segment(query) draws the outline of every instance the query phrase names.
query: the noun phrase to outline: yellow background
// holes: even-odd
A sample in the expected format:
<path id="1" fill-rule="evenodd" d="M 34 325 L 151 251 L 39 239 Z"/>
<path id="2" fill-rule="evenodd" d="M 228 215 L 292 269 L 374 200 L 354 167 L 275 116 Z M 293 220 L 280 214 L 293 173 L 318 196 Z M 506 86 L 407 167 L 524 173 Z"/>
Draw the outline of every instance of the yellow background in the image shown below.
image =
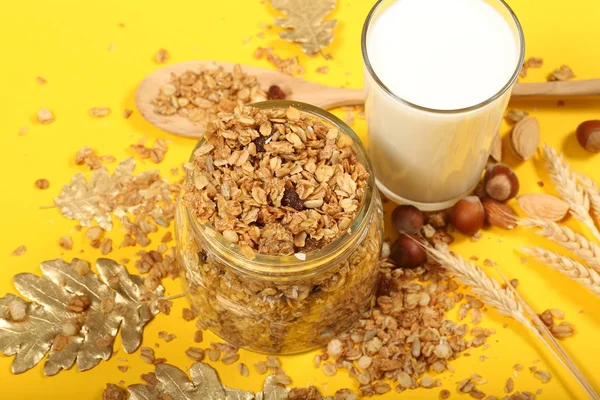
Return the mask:
<path id="1" fill-rule="evenodd" d="M 172 57 L 170 63 L 199 59 L 224 60 L 269 67 L 268 62 L 252 58 L 255 47 L 272 45 L 281 56 L 299 55 L 308 80 L 357 88 L 362 86 L 362 67 L 359 45 L 361 26 L 373 0 L 341 0 L 331 17 L 339 21 L 333 42 L 324 52 L 333 54 L 333 60 L 303 56 L 298 48 L 279 39 L 275 28 L 266 31 L 264 40 L 256 36 L 262 23 L 271 23 L 278 14 L 260 0 L 168 2 L 110 0 L 91 2 L 33 0 L 25 2 L 3 2 L 0 32 L 2 55 L 1 101 L 2 131 L 0 166 L 2 185 L 0 200 L 2 236 L 0 243 L 0 295 L 15 291 L 10 277 L 21 272 L 39 273 L 39 263 L 47 259 L 81 257 L 93 261 L 100 253 L 88 246 L 83 234 L 74 231 L 75 222 L 62 217 L 57 209 L 41 210 L 41 205 L 52 205 L 54 197 L 76 172 L 85 169 L 74 165 L 74 154 L 84 145 L 121 159 L 133 155 L 128 148 L 141 137 L 169 139 L 168 157 L 160 166 L 164 173 L 187 158 L 195 141 L 169 135 L 147 124 L 136 111 L 128 121 L 121 116 L 124 108 L 134 109 L 134 92 L 139 81 L 147 74 L 159 67 L 152 59 L 158 48 L 167 48 Z M 519 290 L 536 311 L 559 307 L 576 329 L 576 336 L 561 342 L 597 390 L 600 391 L 598 331 L 600 320 L 600 300 L 572 281 L 535 262 L 520 264 L 519 246 L 546 242 L 521 229 L 509 232 L 489 228 L 477 244 L 462 239 L 452 248 L 467 256 L 494 259 L 508 276 L 520 280 Z M 542 81 L 552 69 L 568 63 L 579 79 L 600 77 L 599 25 L 600 5 L 597 0 L 557 1 L 511 0 L 511 4 L 523 24 L 527 43 L 527 56 L 544 57 L 544 68 L 530 71 L 525 81 Z M 570 377 L 523 327 L 491 310 L 485 316 L 482 326 L 495 328 L 499 333 L 491 337 L 489 350 L 477 349 L 451 363 L 457 373 L 440 375 L 444 385 L 455 394 L 455 382 L 477 372 L 490 382 L 480 387 L 484 392 L 501 397 L 505 380 L 512 375 L 512 366 L 518 362 L 528 368 L 536 358 L 543 360 L 537 366 L 552 371 L 553 378 L 547 386 L 532 378 L 526 367 L 515 380 L 516 390 L 544 390 L 543 398 L 555 399 L 580 398 L 584 396 Z M 132 384 L 152 368 L 140 361 L 139 354 L 125 355 L 121 349 L 116 356 L 89 372 L 64 371 L 52 378 L 43 377 L 41 365 L 18 377 L 10 373 L 12 358 L 0 356 L 0 399 L 99 399 L 106 382 Z M 597 100 L 567 100 L 565 107 L 557 107 L 555 100 L 533 100 L 511 104 L 530 112 L 540 119 L 543 140 L 565 153 L 575 169 L 598 179 L 600 160 L 579 148 L 572 132 L 584 120 L 600 117 L 600 105 Z M 180 318 L 186 300 L 178 300 L 170 316 L 160 315 L 145 330 L 144 345 L 160 344 L 155 354 L 184 369 L 192 363 L 183 353 L 192 343 L 195 325 Z M 343 371 L 331 379 L 312 368 L 313 353 L 283 358 L 283 367 L 298 387 L 311 382 L 332 395 L 339 387 L 355 387 Z M 515 168 L 521 180 L 522 192 L 554 192 L 538 157 L 528 163 L 518 163 L 505 146 L 506 161 Z M 241 360 L 250 366 L 250 378 L 240 377 L 235 365 L 216 364 L 224 384 L 259 391 L 262 380 L 251 365 L 265 356 L 242 351 Z M 34 117 L 41 106 L 52 109 L 57 121 L 43 127 Z M 86 110 L 96 106 L 110 106 L 114 112 L 105 119 L 91 119 Z M 70 233 L 76 242 L 73 251 L 64 252 L 57 246 L 57 238 Z M 440 389 L 407 392 L 403 398 L 437 398 Z M 113 251 L 112 258 L 134 258 L 139 248 Z M 176 341 L 165 343 L 156 336 L 161 329 L 177 335 Z M 48 178 L 51 187 L 44 192 L 34 188 L 35 179 Z M 117 371 L 117 357 L 127 357 L 130 368 L 126 373 Z M 118 224 L 110 234 L 117 248 L 123 235 Z M 26 254 L 18 258 L 9 254 L 22 243 L 28 248 Z M 353 127 L 364 138 L 365 122 L 359 119 Z M 155 169 L 151 162 L 140 162 L 137 170 Z M 329 75 L 315 73 L 315 68 L 329 65 Z M 167 285 L 171 294 L 179 292 L 178 282 Z M 38 75 L 49 81 L 44 87 L 35 82 Z M 22 126 L 30 128 L 24 137 L 16 134 Z M 206 333 L 203 346 L 217 339 Z M 569 225 L 583 230 L 578 223 L 570 220 Z M 485 362 L 478 361 L 481 353 L 489 357 Z M 503 122 L 502 133 L 506 134 L 510 128 Z M 542 189 L 535 183 L 540 180 L 547 184 Z M 382 398 L 395 398 L 395 392 Z"/>

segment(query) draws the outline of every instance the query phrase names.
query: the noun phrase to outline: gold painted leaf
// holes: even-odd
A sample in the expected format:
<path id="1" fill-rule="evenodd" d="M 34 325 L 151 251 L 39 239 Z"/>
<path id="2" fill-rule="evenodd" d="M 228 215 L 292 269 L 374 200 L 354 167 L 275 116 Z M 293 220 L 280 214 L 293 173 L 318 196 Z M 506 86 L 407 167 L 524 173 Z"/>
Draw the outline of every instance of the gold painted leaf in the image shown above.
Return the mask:
<path id="1" fill-rule="evenodd" d="M 287 394 L 289 390 L 283 386 L 276 382 L 275 375 L 269 375 L 265 380 L 263 390 L 263 400 L 283 400 L 287 399 Z"/>
<path id="2" fill-rule="evenodd" d="M 216 371 L 206 363 L 198 362 L 190 367 L 190 379 L 185 372 L 174 366 L 166 363 L 160 364 L 155 367 L 155 375 L 159 382 L 156 388 L 141 384 L 132 385 L 127 388 L 130 393 L 130 400 L 160 400 L 166 398 L 174 400 L 273 400 L 287 400 L 288 389 L 276 383 L 273 374 L 265 379 L 264 392 L 254 393 L 233 388 L 228 388 L 223 386 Z"/>
<path id="3" fill-rule="evenodd" d="M 69 369 L 76 362 L 80 371 L 93 368 L 102 360 L 107 360 L 112 355 L 114 338 L 121 327 L 123 347 L 127 354 L 135 351 L 141 343 L 143 328 L 158 312 L 156 302 L 163 293 L 163 288 L 159 287 L 152 295 L 145 293 L 142 277 L 130 275 L 123 266 L 109 259 L 99 259 L 96 265 L 100 275 L 91 272 L 89 263 L 75 258 L 70 264 L 60 259 L 41 263 L 42 276 L 28 273 L 19 274 L 14 277 L 15 286 L 20 295 L 33 301 L 28 302 L 10 293 L 0 299 L 0 349 L 6 356 L 15 355 L 12 367 L 13 373 L 21 373 L 35 366 L 48 353 L 44 368 L 45 375 L 54 375 L 64 369 Z M 26 306 L 26 313 L 14 313 L 21 308 L 20 302 Z"/>
<path id="4" fill-rule="evenodd" d="M 287 18 L 277 18 L 274 24 L 287 29 L 279 34 L 281 38 L 288 41 L 298 43 L 302 48 L 305 53 L 314 54 L 330 44 L 333 39 L 332 31 L 336 25 L 336 20 L 322 21 L 335 8 L 336 0 L 271 0 L 273 7 L 287 15 Z"/>
<path id="5" fill-rule="evenodd" d="M 130 385 L 127 389 L 129 390 L 130 394 L 129 400 L 162 400 L 157 390 L 146 385 L 140 384 Z"/>
<path id="6" fill-rule="evenodd" d="M 88 182 L 82 172 L 73 176 L 71 184 L 64 186 L 59 196 L 55 198 L 55 204 L 60 207 L 61 213 L 68 218 L 78 220 L 82 226 L 90 226 L 94 219 L 103 230 L 110 230 L 112 227 L 112 222 L 110 214 L 111 208 L 109 204 L 112 198 L 117 196 L 119 189 L 119 185 L 122 185 L 124 181 L 131 179 L 135 163 L 134 158 L 128 158 L 120 163 L 116 168 L 112 176 L 104 166 L 92 172 Z"/>

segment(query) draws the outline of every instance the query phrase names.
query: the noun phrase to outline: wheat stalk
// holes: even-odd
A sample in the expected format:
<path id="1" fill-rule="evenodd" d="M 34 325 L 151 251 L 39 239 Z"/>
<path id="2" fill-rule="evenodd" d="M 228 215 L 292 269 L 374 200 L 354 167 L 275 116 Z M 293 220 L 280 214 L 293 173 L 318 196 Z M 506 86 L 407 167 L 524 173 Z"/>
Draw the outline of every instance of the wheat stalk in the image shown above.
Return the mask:
<path id="1" fill-rule="evenodd" d="M 557 191 L 564 200 L 569 204 L 571 214 L 586 225 L 592 232 L 596 238 L 600 239 L 600 233 L 589 213 L 590 205 L 590 201 L 583 188 L 578 182 L 574 173 L 569 170 L 568 162 L 562 160 L 562 156 L 557 154 L 556 150 L 544 143 L 543 149 L 551 179 L 555 183 Z"/>
<path id="2" fill-rule="evenodd" d="M 519 219 L 519 225 L 530 228 L 542 228 L 536 233 L 560 245 L 564 248 L 573 252 L 578 257 L 585 261 L 588 266 L 600 272 L 600 246 L 567 227 L 545 219 L 535 218 Z"/>
<path id="3" fill-rule="evenodd" d="M 473 292 L 489 305 L 495 307 L 501 314 L 516 319 L 529 329 L 539 335 L 539 333 L 534 326 L 526 317 L 521 306 L 512 293 L 502 288 L 496 280 L 489 278 L 481 268 L 471 263 L 466 261 L 459 255 L 455 255 L 450 252 L 447 246 L 436 246 L 435 248 L 425 243 L 425 248 L 429 254 L 433 256 L 442 266 L 450 272 L 461 282 L 469 286 Z"/>
<path id="4" fill-rule="evenodd" d="M 600 220 L 600 191 L 596 183 L 591 179 L 581 174 L 577 174 L 579 181 L 587 195 L 591 204 L 592 213 L 597 218 L 595 219 Z"/>
<path id="5" fill-rule="evenodd" d="M 521 304 L 524 309 L 536 326 L 543 337 L 542 338 L 546 345 L 559 360 L 565 368 L 570 371 L 572 375 L 581 385 L 591 399 L 598 399 L 598 396 L 583 374 L 554 337 L 550 331 L 535 312 L 513 286 L 502 272 L 497 266 L 493 266 L 504 281 L 507 287 Z"/>
<path id="6" fill-rule="evenodd" d="M 426 251 L 462 283 L 470 286 L 472 292 L 479 296 L 484 302 L 493 307 L 503 315 L 513 318 L 521 323 L 536 335 L 554 356 L 574 377 L 591 399 L 600 399 L 583 375 L 571 360 L 558 345 L 554 346 L 555 340 L 548 341 L 527 317 L 523 307 L 528 307 L 524 300 L 514 292 L 509 284 L 504 290 L 497 281 L 487 276 L 481 268 L 472 263 L 466 261 L 459 255 L 452 254 L 446 246 L 438 245 L 434 248 L 426 242 L 422 244 Z M 543 325 L 535 313 L 528 309 L 532 319 L 537 323 Z"/>
<path id="7" fill-rule="evenodd" d="M 600 276 L 597 272 L 570 258 L 548 250 L 538 247 L 534 247 L 532 248 L 523 248 L 522 250 L 527 254 L 533 257 L 540 262 L 562 273 L 586 287 L 595 294 L 600 296 Z"/>

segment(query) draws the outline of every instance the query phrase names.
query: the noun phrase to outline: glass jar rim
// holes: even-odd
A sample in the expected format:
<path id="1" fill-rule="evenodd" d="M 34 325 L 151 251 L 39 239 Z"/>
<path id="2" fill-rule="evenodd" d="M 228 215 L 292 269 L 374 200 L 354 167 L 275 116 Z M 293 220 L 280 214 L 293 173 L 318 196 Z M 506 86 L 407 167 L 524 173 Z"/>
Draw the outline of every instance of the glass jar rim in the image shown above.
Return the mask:
<path id="1" fill-rule="evenodd" d="M 369 59 L 367 47 L 367 37 L 369 28 L 376 13 L 382 5 L 385 0 L 378 0 L 372 8 L 367 16 L 363 26 L 361 37 L 361 49 L 363 61 L 365 68 L 369 74 L 384 92 L 400 103 L 422 111 L 441 114 L 458 114 L 476 110 L 481 108 L 491 103 L 500 97 L 509 90 L 517 79 L 521 70 L 523 64 L 525 52 L 525 42 L 522 27 L 515 13 L 504 0 L 494 0 L 504 7 L 513 21 L 517 29 L 520 52 L 516 67 L 508 81 L 501 89 L 488 99 L 474 105 L 462 108 L 456 109 L 443 110 L 430 108 L 418 105 L 408 101 L 393 93 L 380 79 L 375 72 Z"/>
<path id="2" fill-rule="evenodd" d="M 307 253 L 299 253 L 289 256 L 276 256 L 259 254 L 255 252 L 255 259 L 250 259 L 243 255 L 239 247 L 226 241 L 220 233 L 209 223 L 201 223 L 189 208 L 184 206 L 185 214 L 196 236 L 210 238 L 211 254 L 215 255 L 242 273 L 266 275 L 277 277 L 290 277 L 299 274 L 318 274 L 332 266 L 332 260 L 354 249 L 354 244 L 360 241 L 366 232 L 365 226 L 369 222 L 376 198 L 374 194 L 375 188 L 374 177 L 370 161 L 360 139 L 350 127 L 336 116 L 318 107 L 305 103 L 287 100 L 275 100 L 256 103 L 248 105 L 262 110 L 266 109 L 285 108 L 291 106 L 314 117 L 323 120 L 336 127 L 352 138 L 353 146 L 358 158 L 369 174 L 365 188 L 365 194 L 357 213 L 349 228 L 343 233 L 328 244 L 321 248 Z M 207 140 L 203 138 L 198 141 L 190 158 L 191 162 L 194 157 L 194 151 Z M 193 171 L 188 170 L 186 181 L 193 179 Z M 243 259 L 243 266 L 238 262 Z"/>

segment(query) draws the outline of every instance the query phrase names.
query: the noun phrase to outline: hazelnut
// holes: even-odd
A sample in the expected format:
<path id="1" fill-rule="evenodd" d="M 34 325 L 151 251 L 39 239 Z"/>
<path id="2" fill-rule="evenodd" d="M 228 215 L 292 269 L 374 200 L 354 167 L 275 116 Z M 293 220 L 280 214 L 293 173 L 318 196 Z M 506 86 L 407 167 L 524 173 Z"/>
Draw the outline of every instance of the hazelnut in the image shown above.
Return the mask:
<path id="1" fill-rule="evenodd" d="M 450 212 L 450 223 L 458 230 L 465 235 L 472 236 L 483 227 L 485 219 L 485 212 L 482 204 L 479 198 L 475 196 L 469 196 L 457 202 L 452 208 Z"/>
<path id="2" fill-rule="evenodd" d="M 401 234 L 394 242 L 391 247 L 391 252 L 390 257 L 399 267 L 412 268 L 422 265 L 427 259 L 427 254 L 422 244 L 421 244 L 418 236 L 413 235 Z"/>
<path id="3" fill-rule="evenodd" d="M 424 215 L 419 209 L 411 205 L 400 205 L 393 210 L 392 215 L 392 221 L 399 233 L 414 234 L 420 230 L 424 223 Z"/>
<path id="4" fill-rule="evenodd" d="M 488 195 L 494 199 L 500 201 L 505 201 L 514 197 L 518 194 L 520 185 L 518 178 L 514 172 L 507 166 L 503 164 L 496 164 L 488 168 L 484 180 L 485 190 Z"/>
<path id="5" fill-rule="evenodd" d="M 576 133 L 577 139 L 580 144 L 585 150 L 596 153 L 600 151 L 600 120 L 590 120 L 582 123 L 577 127 Z"/>

